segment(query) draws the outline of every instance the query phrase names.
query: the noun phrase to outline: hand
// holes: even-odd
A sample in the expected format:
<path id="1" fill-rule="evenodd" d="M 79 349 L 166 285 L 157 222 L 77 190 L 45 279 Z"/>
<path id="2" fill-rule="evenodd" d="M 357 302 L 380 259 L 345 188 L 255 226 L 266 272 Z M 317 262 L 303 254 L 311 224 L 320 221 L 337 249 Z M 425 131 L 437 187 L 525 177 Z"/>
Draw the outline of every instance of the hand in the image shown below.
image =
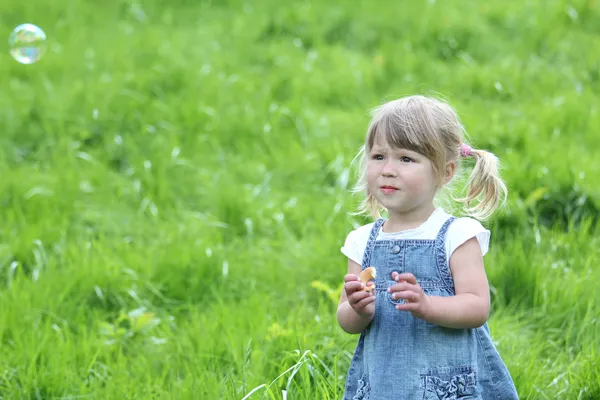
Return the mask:
<path id="1" fill-rule="evenodd" d="M 362 290 L 365 288 L 365 284 L 360 281 L 358 276 L 354 274 L 347 274 L 344 278 L 344 289 L 350 305 L 358 315 L 365 317 L 373 317 L 375 313 L 375 289 L 369 292 Z M 373 285 L 373 282 L 368 282 L 366 285 Z"/>
<path id="2" fill-rule="evenodd" d="M 415 317 L 425 319 L 430 314 L 431 306 L 429 297 L 425 295 L 421 287 L 417 282 L 416 277 L 410 273 L 399 274 L 395 271 L 391 277 L 398 283 L 391 286 L 388 290 L 394 300 L 400 299 L 404 299 L 406 303 L 396 305 L 396 309 L 401 310 L 408 311 Z"/>

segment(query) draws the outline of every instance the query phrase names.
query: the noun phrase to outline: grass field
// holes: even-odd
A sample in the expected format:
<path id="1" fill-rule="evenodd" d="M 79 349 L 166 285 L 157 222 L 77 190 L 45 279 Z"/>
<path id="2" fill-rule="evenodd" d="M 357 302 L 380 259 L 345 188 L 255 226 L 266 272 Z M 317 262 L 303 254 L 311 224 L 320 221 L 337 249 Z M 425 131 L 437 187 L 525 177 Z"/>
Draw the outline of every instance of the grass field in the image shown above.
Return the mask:
<path id="1" fill-rule="evenodd" d="M 14 26 L 28 21 L 42 27 L 48 36 L 48 52 L 39 63 L 24 66 L 11 59 L 5 39 L 0 44 L 0 399 L 285 399 L 340 399 L 356 336 L 343 333 L 334 316 L 347 261 L 339 250 L 349 230 L 369 220 L 349 216 L 360 200 L 348 193 L 356 174 L 349 165 L 364 136 L 370 108 L 388 99 L 415 93 L 443 95 L 459 112 L 475 146 L 491 150 L 500 157 L 510 192 L 508 206 L 486 225 L 492 230 L 492 246 L 485 260 L 492 291 L 491 332 L 523 399 L 600 399 L 600 297 L 594 289 L 600 281 L 600 241 L 596 225 L 600 203 L 600 24 L 599 1 L 341 1 L 162 1 L 4 0 L 0 5 L 0 38 L 7 39 Z"/>

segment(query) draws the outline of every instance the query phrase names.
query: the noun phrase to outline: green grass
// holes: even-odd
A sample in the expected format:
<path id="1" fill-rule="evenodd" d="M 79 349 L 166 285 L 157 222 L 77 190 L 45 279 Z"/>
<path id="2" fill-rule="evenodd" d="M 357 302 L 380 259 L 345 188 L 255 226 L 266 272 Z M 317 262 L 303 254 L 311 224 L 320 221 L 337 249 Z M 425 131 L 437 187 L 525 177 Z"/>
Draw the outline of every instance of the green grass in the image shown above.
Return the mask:
<path id="1" fill-rule="evenodd" d="M 365 134 L 369 109 L 387 99 L 415 93 L 437 93 L 447 98 L 460 114 L 475 146 L 492 150 L 501 158 L 510 192 L 508 207 L 487 224 L 493 232 L 491 250 L 485 259 L 493 296 L 490 329 L 523 399 L 596 399 L 600 397 L 600 299 L 594 288 L 600 281 L 597 219 L 600 197 L 598 132 L 600 128 L 600 4 L 594 1 L 500 2 L 295 1 L 282 4 L 275 1 L 125 1 L 7 0 L 0 5 L 0 37 L 7 38 L 14 26 L 29 21 L 46 30 L 49 51 L 41 62 L 27 67 L 11 59 L 5 40 L 0 48 L 0 399 L 110 398 L 281 399 L 285 389 L 288 399 L 339 399 L 357 336 L 345 334 L 335 323 L 336 298 L 347 264 L 339 249 L 350 229 L 368 220 L 348 216 L 359 201 L 347 192 L 356 173 L 348 167 Z"/>

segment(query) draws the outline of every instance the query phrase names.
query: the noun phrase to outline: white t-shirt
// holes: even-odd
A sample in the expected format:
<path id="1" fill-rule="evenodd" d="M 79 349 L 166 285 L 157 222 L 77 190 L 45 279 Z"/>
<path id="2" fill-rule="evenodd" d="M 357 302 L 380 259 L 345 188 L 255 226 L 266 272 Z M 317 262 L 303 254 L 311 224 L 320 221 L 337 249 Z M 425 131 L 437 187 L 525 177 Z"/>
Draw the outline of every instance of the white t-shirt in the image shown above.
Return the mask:
<path id="1" fill-rule="evenodd" d="M 473 237 L 477 237 L 483 256 L 489 250 L 490 231 L 483 227 L 480 222 L 472 218 L 464 217 L 453 221 L 448 228 L 446 236 L 445 244 L 447 260 L 449 262 L 452 253 L 462 244 Z M 438 207 L 427 220 L 423 224 L 416 228 L 397 232 L 384 232 L 381 228 L 376 240 L 421 239 L 432 240 L 436 238 L 442 226 L 451 216 L 442 209 Z M 360 265 L 361 265 L 364 253 L 370 233 L 375 222 L 362 226 L 350 232 L 347 236 L 345 243 L 341 249 L 342 253 Z"/>

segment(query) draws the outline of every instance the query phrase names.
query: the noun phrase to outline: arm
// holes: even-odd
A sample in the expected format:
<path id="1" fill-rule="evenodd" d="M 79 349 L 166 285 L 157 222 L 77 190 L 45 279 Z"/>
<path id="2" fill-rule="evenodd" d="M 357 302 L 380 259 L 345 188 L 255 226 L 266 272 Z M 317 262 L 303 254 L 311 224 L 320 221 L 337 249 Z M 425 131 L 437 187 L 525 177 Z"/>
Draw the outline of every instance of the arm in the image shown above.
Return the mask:
<path id="1" fill-rule="evenodd" d="M 373 318 L 375 310 L 374 305 L 375 298 L 374 291 L 370 292 L 362 292 L 364 285 L 358 280 L 358 275 L 361 271 L 361 266 L 352 260 L 348 258 L 348 273 L 344 278 L 345 283 L 341 296 L 337 311 L 337 320 L 340 326 L 345 332 L 353 334 L 362 332 L 371 322 Z"/>
<path id="2" fill-rule="evenodd" d="M 455 296 L 445 297 L 424 295 L 421 288 L 411 274 L 396 275 L 398 281 L 405 281 L 393 286 L 392 290 L 398 298 L 405 298 L 408 302 L 397 306 L 398 309 L 410 311 L 415 316 L 434 324 L 456 329 L 475 328 L 482 326 L 488 319 L 490 304 L 489 286 L 485 272 L 482 253 L 476 238 L 471 238 L 456 249 L 450 258 L 450 267 L 455 286 Z"/>
<path id="3" fill-rule="evenodd" d="M 432 305 L 431 309 L 430 322 L 452 328 L 476 328 L 481 326 L 487 321 L 490 307 L 490 297 L 488 280 L 485 271 L 482 253 L 477 239 L 473 237 L 457 248 L 453 253 L 450 260 L 450 267 L 455 287 L 455 296 L 445 297 L 431 297 Z"/>

